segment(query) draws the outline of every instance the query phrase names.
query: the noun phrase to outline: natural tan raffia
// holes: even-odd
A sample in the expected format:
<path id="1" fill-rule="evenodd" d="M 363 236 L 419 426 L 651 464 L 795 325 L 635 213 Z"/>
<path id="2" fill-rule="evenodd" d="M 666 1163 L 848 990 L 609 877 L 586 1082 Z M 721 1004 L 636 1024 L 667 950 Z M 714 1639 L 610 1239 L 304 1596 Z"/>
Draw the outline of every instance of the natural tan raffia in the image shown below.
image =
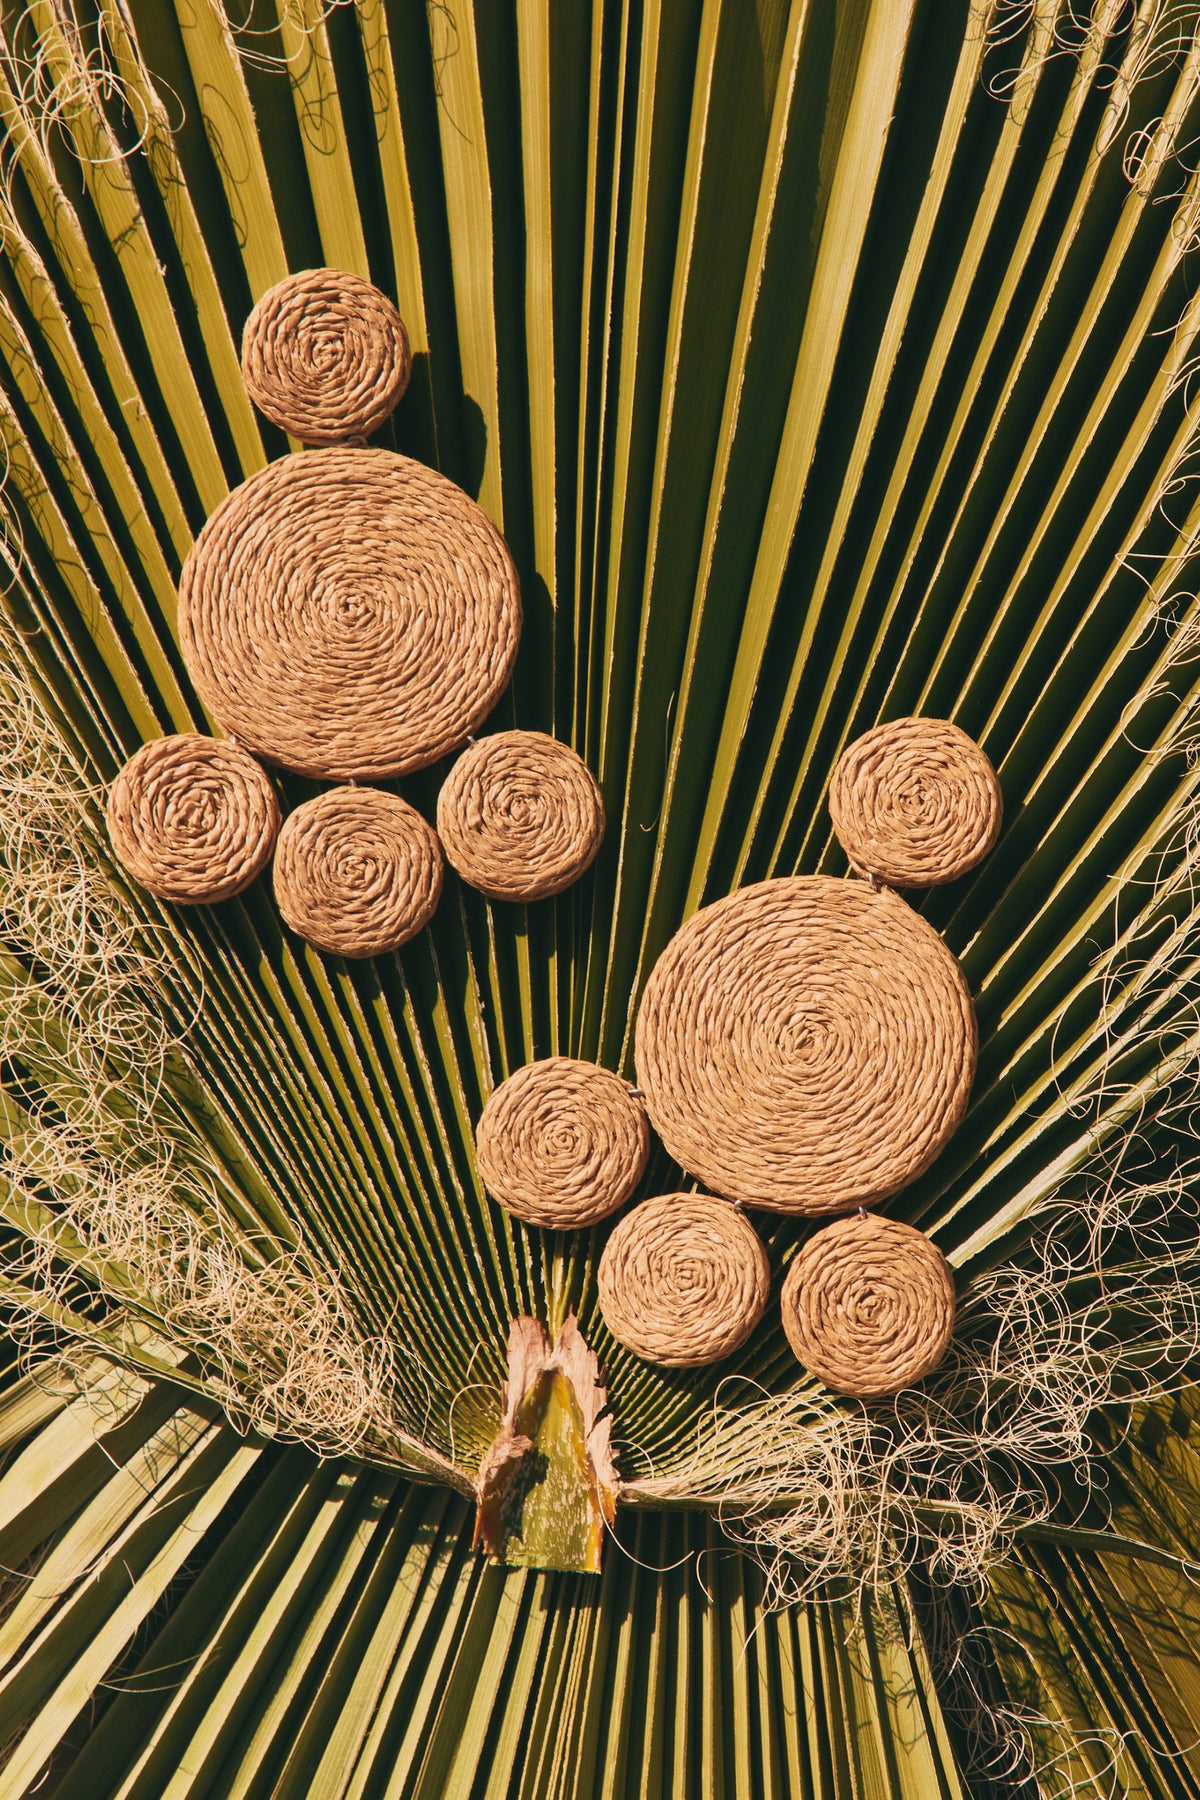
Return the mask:
<path id="1" fill-rule="evenodd" d="M 180 581 L 180 631 L 184 657 L 201 698 L 228 732 L 268 760 L 317 778 L 382 780 L 421 768 L 460 746 L 492 708 L 509 679 L 520 635 L 521 611 L 517 575 L 503 538 L 482 509 L 450 481 L 420 464 L 380 449 L 329 449 L 282 458 L 243 483 L 213 512 L 187 558 Z"/>
<path id="2" fill-rule="evenodd" d="M 828 798 L 834 830 L 851 862 L 862 871 L 897 886 L 925 887 L 952 881 L 976 866 L 994 847 L 1002 821 L 1002 791 L 989 758 L 967 734 L 947 720 L 904 717 L 871 730 L 847 747 L 834 772 Z"/>
<path id="3" fill-rule="evenodd" d="M 286 922 L 316 948 L 353 959 L 378 955 L 401 946 L 425 927 L 436 909 L 442 891 L 443 861 L 436 833 L 412 807 L 395 796 L 372 788 L 334 788 L 301 805 L 283 824 L 273 865 L 276 901 Z"/>
<path id="4" fill-rule="evenodd" d="M 943 1255 L 925 1234 L 901 1222 L 865 1214 L 840 1219 L 816 1232 L 799 1251 L 788 1270 L 781 1293 L 782 1322 L 791 1347 L 803 1365 L 835 1392 L 865 1398 L 888 1396 L 920 1380 L 941 1364 L 951 1339 L 955 1317 L 955 1291 L 952 1273 Z"/>
<path id="5" fill-rule="evenodd" d="M 448 861 L 468 883 L 493 898 L 530 901 L 557 894 L 577 880 L 595 858 L 604 835 L 605 820 L 601 793 L 587 765 L 567 746 L 539 732 L 508 731 L 488 736 L 466 750 L 456 761 L 440 791 L 437 810 L 438 828 Z"/>
<path id="6" fill-rule="evenodd" d="M 272 422 L 309 445 L 328 446 L 371 435 L 387 420 L 407 388 L 411 367 L 408 337 L 399 313 L 385 294 L 360 277 L 339 269 L 319 268 L 292 275 L 266 292 L 257 302 L 244 327 L 242 346 L 243 379 L 252 401 Z"/>
<path id="7" fill-rule="evenodd" d="M 760 1319 L 769 1297 L 770 1271 L 765 1248 L 747 1219 L 728 1202 L 698 1193 L 668 1195 L 644 1201 L 620 1219 L 608 1240 L 598 1266 L 598 1291 L 603 1318 L 612 1335 L 644 1360 L 666 1366 L 690 1367 L 716 1362 L 741 1347 Z"/>
<path id="8" fill-rule="evenodd" d="M 213 903 L 241 893 L 267 864 L 279 829 L 280 811 L 271 780 L 257 762 L 236 744 L 195 734 L 180 734 L 151 741 L 138 750 L 117 776 L 110 791 L 107 812 L 110 840 L 119 863 L 144 887 L 159 897 L 180 903 Z"/>
<path id="9" fill-rule="evenodd" d="M 651 1122 L 675 1160 L 718 1193 L 773 1211 L 818 1216 L 885 1199 L 924 1172 L 955 1130 L 967 1105 L 976 1059 L 978 1030 L 963 971 L 937 935 L 897 894 L 856 881 L 799 876 L 752 885 L 695 913 L 670 942 L 650 974 L 637 1017 L 634 1061 Z"/>
<path id="10" fill-rule="evenodd" d="M 645 1169 L 651 1142 L 643 1105 L 619 1076 L 591 1062 L 556 1056 L 520 1068 L 492 1093 L 479 1120 L 476 1137 L 479 1172 L 488 1192 L 516 1216 L 539 1227 L 581 1228 L 609 1215 L 632 1196 Z"/>

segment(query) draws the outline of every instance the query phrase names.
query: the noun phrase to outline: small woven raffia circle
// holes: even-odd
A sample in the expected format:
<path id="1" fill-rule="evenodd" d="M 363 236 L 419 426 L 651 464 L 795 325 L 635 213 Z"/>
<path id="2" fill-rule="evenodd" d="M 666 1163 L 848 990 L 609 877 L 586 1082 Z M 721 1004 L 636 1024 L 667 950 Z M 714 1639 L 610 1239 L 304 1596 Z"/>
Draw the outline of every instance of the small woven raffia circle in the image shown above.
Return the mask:
<path id="1" fill-rule="evenodd" d="M 454 764 L 439 794 L 436 819 L 448 861 L 468 883 L 492 898 L 530 901 L 557 894 L 577 880 L 595 858 L 604 835 L 605 821 L 600 789 L 586 764 L 567 746 L 542 733 L 516 730 L 490 735 L 467 749 Z"/>
<path id="2" fill-rule="evenodd" d="M 798 876 L 755 884 L 698 911 L 670 941 L 647 981 L 636 1024 L 634 1063 L 652 1124 L 675 1160 L 716 1192 L 771 1211 L 819 1216 L 886 1199 L 924 1172 L 953 1134 L 967 1106 L 978 1051 L 975 1014 L 963 972 L 940 938 L 897 894 L 856 881 Z"/>
<path id="3" fill-rule="evenodd" d="M 243 329 L 242 374 L 250 399 L 274 424 L 310 445 L 329 446 L 370 435 L 388 419 L 407 387 L 411 369 L 410 345 L 402 319 L 389 298 L 363 278 L 339 269 L 319 268 L 296 273 L 269 289 L 255 305 Z"/>
<path id="4" fill-rule="evenodd" d="M 399 947 L 423 929 L 435 912 L 442 891 L 443 861 L 436 834 L 421 816 L 403 800 L 377 789 L 334 788 L 301 805 L 287 818 L 279 835 L 273 871 L 275 898 L 286 923 L 316 948 L 349 958 L 371 957 Z"/>
<path id="5" fill-rule="evenodd" d="M 782 1320 L 789 1343 L 801 1363 L 836 1393 L 863 1398 L 886 1397 L 919 1381 L 941 1364 L 953 1334 L 956 1302 L 953 1275 L 943 1255 L 925 1234 L 903 1223 L 871 1214 L 841 1219 L 815 1233 L 796 1255 L 785 1277 L 780 1297 Z"/>
<path id="6" fill-rule="evenodd" d="M 617 1223 L 602 1253 L 597 1275 L 600 1306 L 610 1333 L 645 1361 L 669 1367 L 703 1366 L 729 1355 L 744 1343 L 761 1317 L 769 1298 L 770 1270 L 765 1248 L 745 1217 L 725 1201 L 696 1193 L 660 1196 L 636 1206 Z"/>
<path id="7" fill-rule="evenodd" d="M 848 746 L 835 768 L 829 791 L 829 807 L 834 830 L 852 864 L 863 872 L 898 886 L 927 887 L 954 880 L 978 865 L 994 846 L 1002 823 L 1002 794 L 990 759 L 966 733 L 947 720 L 904 717 L 873 729 Z"/>
<path id="8" fill-rule="evenodd" d="M 280 811 L 273 787 L 263 768 L 236 744 L 195 734 L 178 734 L 147 743 L 126 763 L 111 786 L 106 819 L 115 856 L 136 881 L 159 897 L 183 904 L 214 903 L 242 892 L 269 861 L 280 823 Z"/>
<path id="9" fill-rule="evenodd" d="M 643 1105 L 617 1075 L 593 1063 L 557 1056 L 522 1067 L 493 1091 L 480 1117 L 476 1137 L 479 1172 L 489 1194 L 519 1218 L 540 1227 L 573 1229 L 587 1226 L 611 1214 L 632 1196 L 645 1169 L 651 1141 Z"/>
<path id="10" fill-rule="evenodd" d="M 481 508 L 452 483 L 419 463 L 381 449 L 331 449 L 284 457 L 240 484 L 210 516 L 185 562 L 180 581 L 180 643 L 197 691 L 224 728 L 265 759 L 313 777 L 340 780 L 389 778 L 422 768 L 460 746 L 489 713 L 509 679 L 520 636 L 521 609 L 517 576 L 504 539 Z"/>

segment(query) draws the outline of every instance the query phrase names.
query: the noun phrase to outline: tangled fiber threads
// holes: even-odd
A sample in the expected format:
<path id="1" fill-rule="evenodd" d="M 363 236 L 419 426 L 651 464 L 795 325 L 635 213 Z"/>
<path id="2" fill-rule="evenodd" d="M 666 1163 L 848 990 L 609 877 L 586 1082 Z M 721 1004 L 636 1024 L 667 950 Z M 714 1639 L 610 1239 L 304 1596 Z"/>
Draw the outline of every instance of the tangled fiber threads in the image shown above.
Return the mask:
<path id="1" fill-rule="evenodd" d="M 272 783 L 258 763 L 235 744 L 195 734 L 179 734 L 147 743 L 126 763 L 111 787 L 107 810 L 109 836 L 116 858 L 135 880 L 157 896 L 178 903 L 218 902 L 243 892 L 268 862 L 280 826 L 280 811 Z"/>
<path id="2" fill-rule="evenodd" d="M 642 1104 L 619 1077 L 594 1063 L 556 1056 L 520 1068 L 493 1092 L 480 1118 L 476 1135 L 478 1166 L 487 1191 L 517 1217 L 537 1226 L 573 1229 L 589 1225 L 611 1214 L 632 1196 L 644 1172 L 650 1149 L 649 1129 Z"/>
<path id="3" fill-rule="evenodd" d="M 781 1291 L 782 1322 L 791 1347 L 804 1366 L 837 1393 L 865 1398 L 891 1396 L 921 1380 L 941 1364 L 953 1333 L 956 1306 L 953 1276 L 943 1255 L 925 1234 L 899 1221 L 866 1214 L 836 1220 L 813 1235 L 793 1259 Z"/>
<path id="4" fill-rule="evenodd" d="M 987 755 L 967 734 L 947 720 L 903 717 L 867 732 L 846 749 L 833 773 L 828 805 L 835 833 L 854 867 L 894 885 L 922 888 L 952 881 L 977 866 L 994 846 L 1002 823 L 1002 797 L 997 776 Z"/>
<path id="5" fill-rule="evenodd" d="M 374 956 L 399 947 L 423 929 L 435 911 L 442 891 L 443 861 L 436 834 L 414 809 L 396 796 L 374 789 L 334 788 L 307 802 L 290 815 L 280 833 L 274 864 L 274 887 L 277 904 L 286 922 L 316 948 L 353 959 Z"/>
<path id="6" fill-rule="evenodd" d="M 977 1028 L 969 990 L 959 965 L 938 936 L 898 895 L 824 877 L 798 877 L 755 884 L 698 911 L 673 938 L 651 972 L 637 1018 L 634 1060 L 652 1124 L 674 1158 L 716 1192 L 771 1211 L 817 1216 L 885 1200 L 925 1171 L 951 1137 L 966 1109 L 976 1062 Z"/>
<path id="7" fill-rule="evenodd" d="M 698 1366 L 718 1361 L 742 1346 L 762 1316 L 769 1295 L 770 1271 L 765 1248 L 747 1220 L 726 1202 L 695 1193 L 660 1196 L 635 1207 L 615 1226 L 602 1255 L 597 1274 L 601 1310 L 611 1334 L 644 1360 L 670 1367 Z"/>
<path id="8" fill-rule="evenodd" d="M 243 380 L 251 400 L 274 424 L 310 445 L 327 446 L 370 435 L 386 421 L 403 395 L 411 373 L 410 346 L 404 325 L 393 303 L 372 284 L 345 270 L 321 268 L 301 272 L 272 287 L 256 304 L 244 327 L 242 347 Z"/>
<path id="9" fill-rule="evenodd" d="M 440 790 L 437 813 L 438 827 L 448 861 L 468 883 L 493 899 L 531 901 L 557 894 L 575 882 L 593 862 L 602 842 L 605 826 L 603 803 L 597 783 L 584 762 L 569 747 L 539 732 L 510 731 L 488 736 L 461 755 Z"/>

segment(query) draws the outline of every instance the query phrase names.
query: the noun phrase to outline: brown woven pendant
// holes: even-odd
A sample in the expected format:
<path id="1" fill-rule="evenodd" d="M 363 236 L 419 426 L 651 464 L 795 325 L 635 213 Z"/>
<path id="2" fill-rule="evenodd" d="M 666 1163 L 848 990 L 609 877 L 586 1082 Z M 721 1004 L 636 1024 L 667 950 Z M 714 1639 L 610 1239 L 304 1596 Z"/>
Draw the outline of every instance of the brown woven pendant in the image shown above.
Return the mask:
<path id="1" fill-rule="evenodd" d="M 834 830 L 852 864 L 862 871 L 896 886 L 926 887 L 954 880 L 979 864 L 995 845 L 1002 821 L 1002 797 L 995 771 L 985 753 L 959 727 L 940 719 L 902 718 L 871 730 L 847 747 L 834 772 L 828 798 Z"/>
<path id="2" fill-rule="evenodd" d="M 403 322 L 391 301 L 370 283 L 347 271 L 320 267 L 288 277 L 259 298 L 245 325 L 242 346 L 243 378 L 251 400 L 273 423 L 310 445 L 327 446 L 370 435 L 388 419 L 407 387 L 411 366 L 409 343 Z"/>
<path id="3" fill-rule="evenodd" d="M 275 896 L 281 913 L 292 929 L 320 950 L 350 958 L 365 958 L 394 950 L 421 931 L 435 913 L 442 889 L 443 861 L 435 832 L 417 812 L 398 797 L 375 789 L 334 788 L 301 806 L 286 819 L 279 836 L 273 871 Z"/>
<path id="4" fill-rule="evenodd" d="M 675 1160 L 717 1192 L 767 1210 L 814 1216 L 883 1200 L 923 1173 L 949 1139 L 965 1111 L 975 1067 L 977 1035 L 973 1006 L 960 966 L 933 930 L 897 895 L 854 881 L 803 876 L 755 884 L 697 912 L 668 944 L 647 982 L 637 1019 L 634 1062 L 652 1123 Z"/>
<path id="5" fill-rule="evenodd" d="M 437 810 L 438 828 L 448 861 L 468 883 L 492 898 L 531 901 L 559 893 L 576 881 L 593 861 L 603 839 L 605 820 L 600 790 L 586 765 L 569 747 L 539 732 L 510 731 L 491 735 L 468 748 L 455 763 L 440 791 Z"/>
<path id="6" fill-rule="evenodd" d="M 770 1288 L 770 1271 L 765 1249 L 749 1222 L 729 1203 L 700 1194 L 674 1194 L 645 1201 L 621 1218 L 608 1240 L 598 1267 L 598 1291 L 605 1322 L 613 1336 L 646 1361 L 666 1366 L 701 1366 L 728 1356 L 745 1342 L 765 1310 Z"/>
<path id="7" fill-rule="evenodd" d="M 517 1217 L 541 1227 L 580 1228 L 609 1215 L 633 1196 L 649 1156 L 650 1138 L 644 1107 L 617 1075 L 593 1063 L 556 1056 L 520 1068 L 492 1093 L 479 1120 L 476 1137 L 479 1172 L 488 1192 Z"/>
<path id="8" fill-rule="evenodd" d="M 520 638 L 521 610 L 517 577 L 504 540 L 485 513 L 455 485 L 423 465 L 379 449 L 331 449 L 284 457 L 239 485 L 211 515 L 184 564 L 180 585 L 180 644 L 198 693 L 225 729 L 267 760 L 320 779 L 385 779 L 421 768 L 460 746 L 493 707 L 508 681 Z"/>
<path id="9" fill-rule="evenodd" d="M 905 1224 L 871 1214 L 841 1219 L 816 1232 L 800 1250 L 788 1270 L 781 1292 L 782 1322 L 791 1347 L 802 1364 L 835 1392 L 865 1398 L 889 1396 L 919 1381 L 941 1364 L 951 1339 L 955 1317 L 955 1291 L 952 1273 L 942 1254 L 926 1235 Z"/>
<path id="10" fill-rule="evenodd" d="M 137 751 L 116 777 L 109 795 L 107 817 L 110 840 L 119 863 L 144 887 L 159 897 L 185 904 L 218 902 L 242 892 L 268 863 L 279 827 L 280 811 L 271 781 L 257 762 L 235 744 L 195 734 L 180 734 L 152 741 Z"/>

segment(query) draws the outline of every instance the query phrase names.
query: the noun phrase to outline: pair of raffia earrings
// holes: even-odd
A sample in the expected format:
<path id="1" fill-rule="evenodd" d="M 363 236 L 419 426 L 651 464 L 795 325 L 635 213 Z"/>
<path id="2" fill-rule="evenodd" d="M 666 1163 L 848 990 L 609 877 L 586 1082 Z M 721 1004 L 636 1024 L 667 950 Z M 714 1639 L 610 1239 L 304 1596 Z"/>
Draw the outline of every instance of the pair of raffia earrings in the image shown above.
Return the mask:
<path id="1" fill-rule="evenodd" d="M 510 681 L 523 619 L 517 575 L 503 537 L 480 507 L 452 482 L 414 460 L 364 445 L 402 399 L 412 370 L 408 335 L 394 305 L 371 284 L 343 271 L 320 269 L 290 277 L 265 295 L 250 314 L 243 337 L 243 375 L 252 400 L 266 417 L 310 449 L 269 464 L 232 491 L 208 519 L 182 568 L 179 593 L 180 648 L 197 693 L 227 737 L 178 734 L 146 744 L 122 769 L 109 792 L 108 821 L 114 852 L 131 875 L 154 894 L 177 903 L 212 903 L 242 893 L 273 859 L 274 892 L 284 920 L 317 949 L 350 957 L 375 956 L 403 945 L 429 923 L 442 892 L 444 861 L 491 899 L 534 900 L 561 892 L 590 866 L 604 835 L 604 814 L 597 783 L 576 753 L 542 733 L 514 731 L 473 738 Z M 439 792 L 436 831 L 404 799 L 369 784 L 422 770 L 466 745 Z M 297 807 L 285 821 L 263 762 L 338 785 Z"/>
<path id="2" fill-rule="evenodd" d="M 647 980 L 635 1027 L 636 1089 L 597 1065 L 558 1057 L 519 1069 L 491 1095 L 477 1128 L 478 1165 L 488 1193 L 519 1217 L 542 1227 L 575 1228 L 597 1224 L 633 1197 L 647 1165 L 651 1124 L 678 1165 L 714 1191 L 645 1199 L 617 1222 L 599 1261 L 600 1310 L 613 1337 L 649 1362 L 689 1367 L 719 1360 L 744 1344 L 766 1309 L 771 1284 L 767 1254 L 743 1207 L 812 1218 L 843 1215 L 808 1238 L 789 1264 L 780 1295 L 784 1329 L 800 1362 L 834 1391 L 868 1398 L 894 1394 L 937 1368 L 951 1341 L 956 1308 L 953 1275 L 932 1240 L 911 1226 L 867 1212 L 924 1174 L 952 1136 L 967 1107 L 978 1052 L 975 1013 L 962 969 L 938 936 L 895 890 L 952 881 L 983 861 L 1002 823 L 1000 787 L 986 755 L 958 727 L 941 720 L 903 718 L 869 732 L 850 746 L 835 769 L 829 797 L 835 832 L 864 882 L 802 876 L 756 883 L 698 911 L 670 941 Z"/>

